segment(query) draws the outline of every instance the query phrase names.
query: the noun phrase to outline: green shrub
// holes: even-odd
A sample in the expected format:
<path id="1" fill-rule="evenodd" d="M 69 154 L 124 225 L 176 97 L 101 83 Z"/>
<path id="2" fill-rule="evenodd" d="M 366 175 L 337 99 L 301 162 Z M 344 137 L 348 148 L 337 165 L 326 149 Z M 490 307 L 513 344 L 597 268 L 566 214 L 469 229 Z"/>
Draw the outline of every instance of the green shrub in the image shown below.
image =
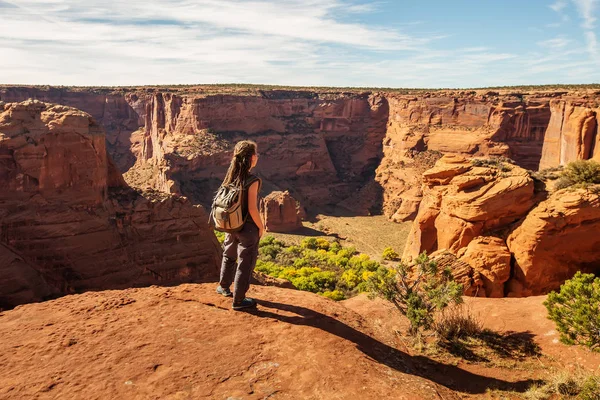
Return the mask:
<path id="1" fill-rule="evenodd" d="M 369 256 L 365 254 L 360 254 L 355 256 L 349 259 L 348 265 L 348 269 L 349 268 L 356 270 L 362 273 L 364 270 L 369 271 L 376 271 L 380 266 L 378 262 L 371 260 Z"/>
<path id="2" fill-rule="evenodd" d="M 559 293 L 551 292 L 544 303 L 548 311 L 548 318 L 556 323 L 562 341 L 567 344 L 579 344 L 587 346 L 595 350 L 600 350 L 600 278 L 596 278 L 593 274 L 584 274 L 578 271 L 575 276 L 562 285 Z"/>
<path id="3" fill-rule="evenodd" d="M 267 245 L 260 247 L 259 248 L 259 254 L 264 258 L 268 260 L 275 260 L 277 256 L 280 252 L 282 249 L 282 247 L 278 245 L 274 244 L 269 244 L 271 245 Z"/>
<path id="4" fill-rule="evenodd" d="M 580 160 L 569 163 L 564 170 L 563 175 L 575 183 L 600 184 L 600 164 L 593 160 Z"/>
<path id="5" fill-rule="evenodd" d="M 460 304 L 462 300 L 462 286 L 453 281 L 450 269 L 439 270 L 435 261 L 429 259 L 425 252 L 416 259 L 414 264 L 409 266 L 401 262 L 397 267 L 391 268 L 380 267 L 368 278 L 368 286 L 372 295 L 381 297 L 389 301 L 404 315 L 410 320 L 410 334 L 417 335 L 422 330 L 430 329 L 434 323 L 435 312 L 442 310 L 451 304 Z"/>
<path id="6" fill-rule="evenodd" d="M 331 243 L 327 240 L 323 238 L 318 238 L 316 241 L 316 245 L 317 249 L 326 250 L 326 251 L 329 250 L 330 244 Z"/>
<path id="7" fill-rule="evenodd" d="M 323 296 L 331 299 L 337 301 L 343 300 L 346 298 L 345 297 L 344 293 L 338 290 L 334 290 L 332 291 L 326 291 L 322 293 Z"/>
<path id="8" fill-rule="evenodd" d="M 383 251 L 382 258 L 385 260 L 393 261 L 397 261 L 399 259 L 399 255 L 398 253 L 394 251 L 392 247 L 386 247 Z"/>
<path id="9" fill-rule="evenodd" d="M 276 240 L 272 235 L 267 235 L 260 239 L 259 243 L 259 247 L 268 246 L 266 245 L 271 245 L 275 244 Z"/>
<path id="10" fill-rule="evenodd" d="M 217 239 L 220 244 L 223 244 L 225 239 L 225 233 L 220 231 L 215 230 L 214 232 Z"/>
<path id="11" fill-rule="evenodd" d="M 600 184 L 600 163 L 593 160 L 579 160 L 570 163 L 563 169 L 560 177 L 555 184 L 555 188 L 558 190 L 573 186 L 585 188 L 590 185 L 596 184 Z"/>
<path id="12" fill-rule="evenodd" d="M 316 238 L 312 237 L 308 237 L 308 238 L 303 239 L 301 243 L 301 247 L 305 249 L 311 249 L 316 250 L 318 247 L 318 243 Z"/>
<path id="13" fill-rule="evenodd" d="M 340 243 L 336 241 L 332 242 L 331 242 L 329 246 L 329 251 L 334 253 L 337 254 L 341 249 L 342 251 L 342 247 Z"/>

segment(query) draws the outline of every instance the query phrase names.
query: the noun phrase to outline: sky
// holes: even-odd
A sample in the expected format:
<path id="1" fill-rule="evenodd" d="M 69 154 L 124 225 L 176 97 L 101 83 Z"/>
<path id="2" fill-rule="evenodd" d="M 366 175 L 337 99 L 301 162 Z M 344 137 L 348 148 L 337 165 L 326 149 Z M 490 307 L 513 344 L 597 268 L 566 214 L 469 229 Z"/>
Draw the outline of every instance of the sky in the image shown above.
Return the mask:
<path id="1" fill-rule="evenodd" d="M 598 44 L 600 0 L 398 0 L 394 1 L 326 0 L 0 0 L 0 84 L 36 84 L 90 86 L 244 83 L 277 85 L 405 88 L 468 88 L 516 85 L 600 83 L 600 48 Z"/>

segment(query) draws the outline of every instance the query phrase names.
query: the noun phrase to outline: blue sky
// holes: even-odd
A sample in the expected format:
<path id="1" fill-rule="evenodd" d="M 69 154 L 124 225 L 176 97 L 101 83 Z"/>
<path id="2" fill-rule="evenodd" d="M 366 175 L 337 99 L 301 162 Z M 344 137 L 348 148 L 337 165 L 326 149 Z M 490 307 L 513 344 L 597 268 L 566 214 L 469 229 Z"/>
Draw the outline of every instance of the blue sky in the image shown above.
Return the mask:
<path id="1" fill-rule="evenodd" d="M 247 83 L 284 85 L 455 88 L 533 84 L 578 83 L 600 83 L 600 48 L 597 43 L 600 0 L 452 0 L 389 1 L 321 0 L 0 0 L 0 84 L 107 85 Z"/>

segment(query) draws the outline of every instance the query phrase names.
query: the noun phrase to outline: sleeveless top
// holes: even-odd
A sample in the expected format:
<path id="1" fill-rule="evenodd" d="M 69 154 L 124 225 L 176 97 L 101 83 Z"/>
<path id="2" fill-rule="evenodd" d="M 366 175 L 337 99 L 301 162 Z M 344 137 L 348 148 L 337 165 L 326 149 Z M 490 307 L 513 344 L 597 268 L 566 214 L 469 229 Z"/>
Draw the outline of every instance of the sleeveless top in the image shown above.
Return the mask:
<path id="1" fill-rule="evenodd" d="M 257 204 L 259 204 L 259 200 L 260 198 L 259 194 L 262 184 L 262 180 L 255 175 L 249 174 L 245 182 L 244 187 L 244 194 L 245 200 L 242 205 L 242 216 L 246 222 L 250 222 L 254 223 L 253 219 L 249 214 L 248 208 L 249 202 L 249 188 L 254 182 L 258 181 L 259 185 L 257 193 Z"/>

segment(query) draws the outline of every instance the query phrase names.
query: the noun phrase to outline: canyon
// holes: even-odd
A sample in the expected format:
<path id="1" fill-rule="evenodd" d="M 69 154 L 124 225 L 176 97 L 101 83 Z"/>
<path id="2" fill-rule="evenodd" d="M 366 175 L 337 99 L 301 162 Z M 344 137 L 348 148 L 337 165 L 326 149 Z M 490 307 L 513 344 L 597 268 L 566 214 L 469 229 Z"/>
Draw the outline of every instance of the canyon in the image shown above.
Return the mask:
<path id="1" fill-rule="evenodd" d="M 261 155 L 257 173 L 263 180 L 263 195 L 273 194 L 264 205 L 274 230 L 298 228 L 301 217 L 310 218 L 318 213 L 362 216 L 382 213 L 395 222 L 415 221 L 404 255 L 409 258 L 423 251 L 447 250 L 472 269 L 466 274 L 482 288 L 477 294 L 491 296 L 540 294 L 552 289 L 578 269 L 594 270 L 600 258 L 593 235 L 583 246 L 577 261 L 551 253 L 535 254 L 531 251 L 546 236 L 552 236 L 552 225 L 538 231 L 543 207 L 560 208 L 561 194 L 554 194 L 547 200 L 538 192 L 528 170 L 552 168 L 580 159 L 600 160 L 599 116 L 600 93 L 587 88 L 576 91 L 455 90 L 423 91 L 296 90 L 214 87 L 71 88 L 0 86 L 0 107 L 4 110 L 3 179 L 11 194 L 4 194 L 2 225 L 2 268 L 12 277 L 5 282 L 32 282 L 6 304 L 95 288 L 108 276 L 108 287 L 214 279 L 218 257 L 214 236 L 207 231 L 203 206 L 208 206 L 227 168 L 233 143 L 244 138 L 256 141 Z M 575 206 L 572 235 L 561 229 L 563 244 L 582 234 L 579 226 L 597 229 L 597 201 L 593 195 L 569 194 Z M 83 237 L 93 231 L 104 232 L 83 246 L 74 242 L 48 253 L 51 237 L 68 237 L 48 227 L 63 219 L 80 227 L 68 234 Z M 138 243 L 136 223 L 160 235 L 158 241 L 166 245 L 175 236 L 182 250 L 167 256 L 164 247 Z M 468 160 L 483 157 L 507 158 L 513 161 L 508 172 L 475 167 Z M 37 132 L 53 149 L 76 147 L 86 125 L 91 145 L 65 153 L 55 150 L 46 153 L 30 132 Z M 92 257 L 95 274 L 73 274 L 69 262 L 86 263 Z M 537 285 L 547 259 L 560 260 L 551 268 L 559 272 Z M 520 223 L 528 243 L 513 238 Z M 480 253 L 494 258 L 493 266 L 483 267 Z M 138 265 L 121 277 L 121 263 Z M 40 125 L 40 114 L 54 116 Z M 25 203 L 24 215 L 13 211 Z M 28 155 L 22 162 L 14 158 L 19 153 Z M 67 133 L 56 140 L 54 130 Z M 104 261 L 93 255 L 110 254 Z M 588 209 L 586 216 L 579 215 L 580 208 Z M 38 209 L 38 217 L 26 216 Z M 546 248 L 557 247 L 550 239 Z"/>
<path id="2" fill-rule="evenodd" d="M 193 205 L 186 198 L 158 193 L 139 193 L 127 185 L 107 154 L 104 131 L 88 114 L 73 108 L 30 100 L 25 102 L 0 105 L 0 256 L 0 308 L 9 308 L 19 304 L 90 290 L 204 281 L 215 279 L 220 261 L 220 246 L 206 224 L 207 216 L 202 207 Z"/>
<path id="3" fill-rule="evenodd" d="M 230 145 L 241 138 L 256 140 L 262 160 L 257 170 L 265 182 L 265 191 L 287 190 L 309 210 L 342 208 L 358 215 L 383 212 L 390 218 L 400 221 L 414 218 L 421 198 L 421 174 L 432 165 L 442 153 L 470 156 L 504 156 L 512 159 L 520 166 L 530 170 L 553 167 L 579 159 L 600 159 L 598 116 L 600 94 L 593 91 L 567 92 L 460 91 L 368 92 L 331 90 L 264 90 L 253 88 L 239 91 L 205 87 L 157 88 L 74 88 L 8 87 L 0 87 L 0 102 L 18 102 L 32 98 L 47 102 L 72 106 L 89 113 L 106 131 L 107 148 L 116 165 L 131 185 L 185 195 L 194 202 L 207 205 L 228 165 Z"/>

